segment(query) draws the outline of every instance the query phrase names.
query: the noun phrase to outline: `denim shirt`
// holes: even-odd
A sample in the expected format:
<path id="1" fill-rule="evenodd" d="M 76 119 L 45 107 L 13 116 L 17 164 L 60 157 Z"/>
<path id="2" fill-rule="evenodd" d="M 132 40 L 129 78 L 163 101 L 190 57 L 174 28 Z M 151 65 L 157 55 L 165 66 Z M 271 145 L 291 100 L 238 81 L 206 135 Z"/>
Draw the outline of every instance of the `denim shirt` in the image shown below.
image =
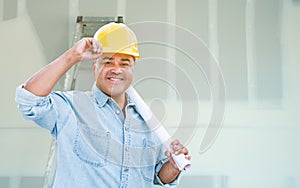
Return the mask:
<path id="1" fill-rule="evenodd" d="M 156 136 L 150 131 L 142 118 L 137 111 L 134 104 L 127 96 L 126 117 L 113 99 L 107 96 L 94 84 L 92 91 L 85 92 L 79 91 L 57 92 L 53 92 L 44 97 L 37 96 L 24 89 L 23 86 L 19 86 L 16 91 L 16 101 L 25 119 L 32 120 L 42 127 L 48 129 L 57 142 L 57 166 L 54 183 L 53 187 L 78 188 L 86 187 L 133 188 L 137 187 L 142 188 L 152 187 L 153 184 L 164 185 L 158 177 L 158 173 L 162 166 L 167 160 L 164 154 L 164 149 Z M 169 184 L 165 184 L 165 186 L 176 186 L 178 182 L 178 178 Z"/>

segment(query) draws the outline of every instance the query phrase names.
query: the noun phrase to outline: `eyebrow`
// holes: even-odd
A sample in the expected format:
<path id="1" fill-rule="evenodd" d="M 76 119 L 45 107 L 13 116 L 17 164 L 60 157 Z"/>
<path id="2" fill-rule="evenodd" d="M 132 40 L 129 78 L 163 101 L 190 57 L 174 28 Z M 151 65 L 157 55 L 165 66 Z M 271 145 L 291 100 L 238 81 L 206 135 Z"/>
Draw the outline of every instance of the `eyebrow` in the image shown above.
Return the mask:
<path id="1" fill-rule="evenodd" d="M 127 58 L 121 58 L 121 61 L 126 61 L 130 62 L 131 61 Z"/>
<path id="2" fill-rule="evenodd" d="M 103 60 L 114 60 L 114 58 L 112 57 L 104 57 Z M 129 58 L 121 58 L 122 63 L 123 62 L 126 61 L 130 62 Z"/>
<path id="3" fill-rule="evenodd" d="M 103 60 L 113 60 L 115 58 L 111 57 L 104 57 Z"/>

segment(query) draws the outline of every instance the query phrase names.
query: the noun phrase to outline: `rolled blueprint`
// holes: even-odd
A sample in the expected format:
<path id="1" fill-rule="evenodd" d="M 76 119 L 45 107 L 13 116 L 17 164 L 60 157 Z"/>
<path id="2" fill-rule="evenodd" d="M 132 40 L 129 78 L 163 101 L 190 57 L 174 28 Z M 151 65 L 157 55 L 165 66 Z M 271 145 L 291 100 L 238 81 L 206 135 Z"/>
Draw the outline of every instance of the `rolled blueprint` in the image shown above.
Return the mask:
<path id="1" fill-rule="evenodd" d="M 137 92 L 131 85 L 126 91 L 129 96 L 133 102 L 134 102 L 140 114 L 146 122 L 146 123 L 152 132 L 153 131 L 157 136 L 166 149 L 170 150 L 170 144 L 172 140 L 171 137 L 166 130 L 152 112 L 148 106 Z M 173 154 L 172 156 L 179 170 L 186 170 L 191 167 L 191 165 L 190 161 L 186 159 L 184 154 L 181 154 L 177 155 Z"/>

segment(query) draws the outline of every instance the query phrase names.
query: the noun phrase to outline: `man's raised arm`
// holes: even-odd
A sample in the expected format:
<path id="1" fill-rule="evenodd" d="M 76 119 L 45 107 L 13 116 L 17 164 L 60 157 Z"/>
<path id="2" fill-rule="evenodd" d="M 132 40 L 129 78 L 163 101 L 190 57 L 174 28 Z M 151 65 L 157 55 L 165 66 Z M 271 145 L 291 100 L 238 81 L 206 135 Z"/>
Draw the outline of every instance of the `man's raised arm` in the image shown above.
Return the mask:
<path id="1" fill-rule="evenodd" d="M 73 47 L 68 50 L 61 55 L 52 62 L 44 67 L 29 78 L 24 85 L 25 89 L 38 96 L 45 96 L 49 94 L 52 90 L 61 77 L 75 64 L 81 61 L 90 60 L 99 58 L 102 52 L 101 46 L 99 42 L 92 38 L 84 38 L 75 43 Z"/>

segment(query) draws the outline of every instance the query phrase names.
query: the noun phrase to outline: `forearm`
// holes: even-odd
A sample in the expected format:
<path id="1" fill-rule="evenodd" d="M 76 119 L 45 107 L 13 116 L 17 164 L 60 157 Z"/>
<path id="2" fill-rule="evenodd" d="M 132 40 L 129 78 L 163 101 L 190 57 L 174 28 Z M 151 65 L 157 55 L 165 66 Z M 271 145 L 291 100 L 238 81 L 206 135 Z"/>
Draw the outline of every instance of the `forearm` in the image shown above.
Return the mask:
<path id="1" fill-rule="evenodd" d="M 169 161 L 165 163 L 162 167 L 158 174 L 158 176 L 162 182 L 162 183 L 167 184 L 173 181 L 177 178 L 180 173 L 180 171 L 173 166 L 170 161 Z"/>
<path id="2" fill-rule="evenodd" d="M 51 92 L 55 85 L 59 80 L 77 61 L 76 57 L 72 57 L 73 54 L 69 50 L 63 54 L 46 66 L 29 78 L 24 85 L 24 88 L 34 94 L 38 96 L 45 96 L 49 94 Z"/>

